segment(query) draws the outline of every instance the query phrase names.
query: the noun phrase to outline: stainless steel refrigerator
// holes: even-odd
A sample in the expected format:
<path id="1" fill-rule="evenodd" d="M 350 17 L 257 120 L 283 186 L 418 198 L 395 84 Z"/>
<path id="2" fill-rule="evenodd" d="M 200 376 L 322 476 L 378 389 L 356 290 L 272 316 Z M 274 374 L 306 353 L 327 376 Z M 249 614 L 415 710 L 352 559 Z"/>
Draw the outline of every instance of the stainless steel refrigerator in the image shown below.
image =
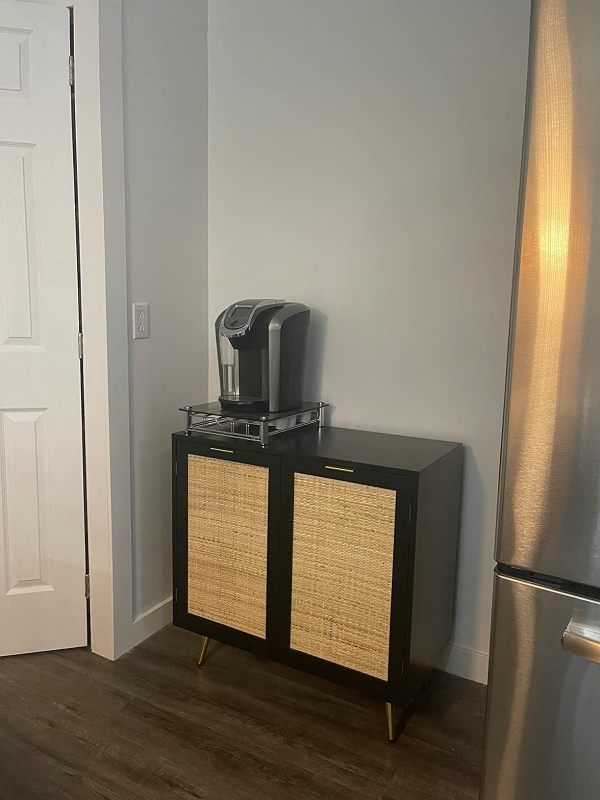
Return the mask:
<path id="1" fill-rule="evenodd" d="M 533 0 L 527 106 L 499 506 L 490 673 L 482 793 L 482 800 L 600 800 L 600 0 Z"/>

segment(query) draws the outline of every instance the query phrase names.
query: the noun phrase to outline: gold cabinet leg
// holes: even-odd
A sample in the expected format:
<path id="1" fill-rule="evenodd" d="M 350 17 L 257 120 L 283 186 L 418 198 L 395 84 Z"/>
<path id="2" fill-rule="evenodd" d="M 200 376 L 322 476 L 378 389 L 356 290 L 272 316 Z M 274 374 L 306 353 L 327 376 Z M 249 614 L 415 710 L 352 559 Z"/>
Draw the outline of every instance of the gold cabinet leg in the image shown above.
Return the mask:
<path id="1" fill-rule="evenodd" d="M 202 667 L 204 663 L 207 650 L 209 642 L 209 637 L 203 636 L 201 638 L 200 649 L 197 662 L 198 667 Z"/>
<path id="2" fill-rule="evenodd" d="M 399 730 L 399 717 L 398 708 L 393 704 L 389 702 L 385 702 L 385 709 L 388 740 L 393 743 L 398 738 Z"/>

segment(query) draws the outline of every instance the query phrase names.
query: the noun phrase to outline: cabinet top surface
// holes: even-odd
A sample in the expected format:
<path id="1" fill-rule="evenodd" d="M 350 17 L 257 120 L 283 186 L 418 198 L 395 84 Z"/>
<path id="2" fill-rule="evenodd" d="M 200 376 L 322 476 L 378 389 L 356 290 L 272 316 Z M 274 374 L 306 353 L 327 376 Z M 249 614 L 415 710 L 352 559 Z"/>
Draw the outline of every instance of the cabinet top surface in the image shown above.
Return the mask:
<path id="1" fill-rule="evenodd" d="M 411 472 L 419 472 L 457 448 L 462 447 L 460 443 L 343 428 L 324 426 L 319 430 L 310 428 L 274 436 L 264 448 L 256 443 L 216 435 L 176 433 L 173 437 L 191 443 L 196 442 L 207 444 L 218 442 L 239 451 L 257 451 L 269 454 L 347 462 L 388 469 Z"/>

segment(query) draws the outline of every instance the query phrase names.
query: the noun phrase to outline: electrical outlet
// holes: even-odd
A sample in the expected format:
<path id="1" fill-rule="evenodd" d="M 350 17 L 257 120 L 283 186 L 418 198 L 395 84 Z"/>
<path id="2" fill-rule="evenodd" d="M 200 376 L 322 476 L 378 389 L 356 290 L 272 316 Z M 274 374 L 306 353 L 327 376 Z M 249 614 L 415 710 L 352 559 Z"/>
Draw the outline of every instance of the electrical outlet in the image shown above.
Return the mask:
<path id="1" fill-rule="evenodd" d="M 149 307 L 148 303 L 133 303 L 132 308 L 133 326 L 132 324 L 133 334 L 133 339 L 149 338 Z"/>

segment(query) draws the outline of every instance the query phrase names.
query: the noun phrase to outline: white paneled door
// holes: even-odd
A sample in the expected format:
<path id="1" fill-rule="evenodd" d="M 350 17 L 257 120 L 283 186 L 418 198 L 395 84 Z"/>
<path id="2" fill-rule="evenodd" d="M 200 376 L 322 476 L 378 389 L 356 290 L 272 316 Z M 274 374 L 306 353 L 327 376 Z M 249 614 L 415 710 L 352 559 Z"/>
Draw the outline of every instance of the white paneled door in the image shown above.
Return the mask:
<path id="1" fill-rule="evenodd" d="M 82 646 L 87 643 L 80 380 L 78 349 L 78 306 L 70 88 L 69 83 L 69 16 L 65 7 L 0 1 L 0 655 Z"/>

